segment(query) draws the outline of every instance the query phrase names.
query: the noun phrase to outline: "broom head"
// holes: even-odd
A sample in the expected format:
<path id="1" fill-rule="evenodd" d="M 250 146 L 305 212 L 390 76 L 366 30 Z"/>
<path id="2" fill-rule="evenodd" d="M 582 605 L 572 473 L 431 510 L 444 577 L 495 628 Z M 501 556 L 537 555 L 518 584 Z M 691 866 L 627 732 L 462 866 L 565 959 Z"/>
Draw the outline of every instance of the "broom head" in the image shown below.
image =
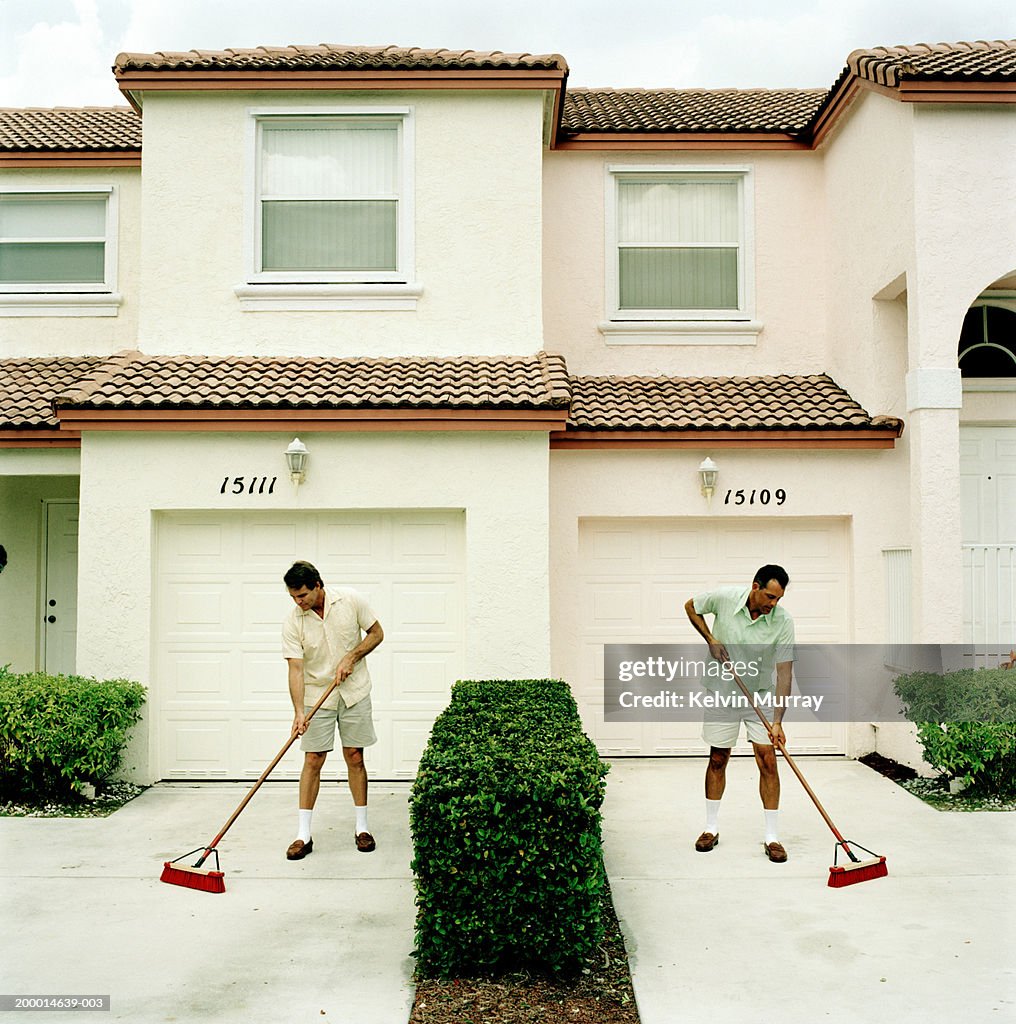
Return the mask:
<path id="1" fill-rule="evenodd" d="M 887 876 L 888 872 L 885 856 L 880 856 L 874 859 L 841 865 L 836 865 L 830 868 L 830 874 L 828 883 L 829 887 L 842 887 Z"/>
<path id="2" fill-rule="evenodd" d="M 219 870 L 206 870 L 166 861 L 160 880 L 164 882 L 211 893 L 225 893 L 224 873 Z"/>

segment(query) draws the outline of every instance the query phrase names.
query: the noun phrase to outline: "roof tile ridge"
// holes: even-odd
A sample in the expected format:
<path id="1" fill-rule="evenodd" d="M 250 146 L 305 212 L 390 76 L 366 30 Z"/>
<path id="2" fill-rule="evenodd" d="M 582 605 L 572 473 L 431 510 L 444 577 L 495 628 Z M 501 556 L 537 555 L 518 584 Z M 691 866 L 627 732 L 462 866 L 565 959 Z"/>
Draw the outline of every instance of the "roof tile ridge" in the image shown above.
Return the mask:
<path id="1" fill-rule="evenodd" d="M 97 392 L 99 388 L 132 363 L 139 361 L 142 354 L 137 350 L 121 350 L 113 355 L 103 358 L 101 362 L 77 381 L 73 387 L 54 396 L 53 403 L 54 407 L 85 402 Z"/>
<path id="2" fill-rule="evenodd" d="M 563 355 L 542 350 L 536 354 L 545 386 L 552 401 L 559 402 L 564 405 L 570 405 L 573 396 L 572 379 L 568 372 L 566 360 Z"/>

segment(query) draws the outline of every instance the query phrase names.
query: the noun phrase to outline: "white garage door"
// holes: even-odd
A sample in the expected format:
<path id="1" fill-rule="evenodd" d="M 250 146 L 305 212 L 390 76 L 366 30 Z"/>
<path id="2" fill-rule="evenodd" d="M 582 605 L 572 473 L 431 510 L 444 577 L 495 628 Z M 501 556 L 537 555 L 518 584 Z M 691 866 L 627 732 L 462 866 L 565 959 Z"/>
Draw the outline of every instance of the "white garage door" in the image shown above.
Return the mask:
<path id="1" fill-rule="evenodd" d="M 760 565 L 771 562 L 785 566 L 792 580 L 782 604 L 793 615 L 798 643 L 845 642 L 848 638 L 848 533 L 846 519 L 628 519 L 581 519 L 573 596 L 575 613 L 574 648 L 560 652 L 561 675 L 573 681 L 587 731 L 602 754 L 611 756 L 701 754 L 708 750 L 700 738 L 700 723 L 605 723 L 603 712 L 603 645 L 610 643 L 703 643 L 687 619 L 683 606 L 690 596 L 723 584 L 747 585 Z M 801 722 L 787 727 L 791 750 L 804 753 L 842 753 L 846 747 L 843 723 Z M 750 745 L 744 744 L 734 752 L 750 753 Z"/>
<path id="2" fill-rule="evenodd" d="M 292 714 L 280 638 L 281 622 L 293 605 L 280 578 L 296 558 L 314 562 L 327 584 L 353 586 L 366 594 L 385 632 L 385 641 L 369 658 L 378 743 L 367 753 L 368 769 L 373 779 L 411 779 L 437 713 L 447 705 L 451 685 L 461 674 L 463 645 L 464 513 L 457 511 L 370 511 L 268 512 L 185 512 L 160 514 L 156 520 L 155 667 L 151 698 L 158 722 L 159 760 L 162 778 L 255 779 L 288 737 Z M 297 777 L 302 757 L 295 745 L 271 777 Z M 333 771 L 341 769 L 341 755 L 335 753 Z"/>

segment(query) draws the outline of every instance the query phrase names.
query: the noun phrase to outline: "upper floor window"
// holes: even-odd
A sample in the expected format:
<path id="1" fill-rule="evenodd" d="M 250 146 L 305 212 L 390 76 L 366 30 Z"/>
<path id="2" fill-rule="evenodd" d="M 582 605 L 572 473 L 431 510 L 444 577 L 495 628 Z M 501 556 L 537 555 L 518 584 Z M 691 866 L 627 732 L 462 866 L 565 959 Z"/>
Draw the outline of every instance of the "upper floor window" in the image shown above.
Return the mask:
<path id="1" fill-rule="evenodd" d="M 412 280 L 412 245 L 408 111 L 390 113 L 263 115 L 257 116 L 256 208 L 254 222 L 253 280 L 257 282 L 318 283 L 397 283 Z"/>
<path id="2" fill-rule="evenodd" d="M 608 209 L 608 315 L 610 320 L 746 320 L 752 316 L 749 223 L 749 173 L 747 169 L 681 170 L 658 168 L 609 168 Z"/>
<path id="3" fill-rule="evenodd" d="M 85 192 L 0 192 L 0 294 L 111 293 L 115 286 L 115 214 L 112 188 Z"/>

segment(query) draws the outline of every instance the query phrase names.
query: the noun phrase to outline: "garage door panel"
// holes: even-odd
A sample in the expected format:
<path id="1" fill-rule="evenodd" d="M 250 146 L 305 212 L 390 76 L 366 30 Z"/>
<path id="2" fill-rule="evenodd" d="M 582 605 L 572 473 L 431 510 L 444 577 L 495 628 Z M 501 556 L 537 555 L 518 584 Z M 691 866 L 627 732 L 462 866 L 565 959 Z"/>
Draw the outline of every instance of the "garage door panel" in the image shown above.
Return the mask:
<path id="1" fill-rule="evenodd" d="M 230 650 L 224 648 L 219 650 L 190 651 L 167 651 L 163 678 L 166 707 L 182 704 L 212 706 L 227 706 L 232 699 L 231 686 L 233 675 L 233 656 Z"/>
<path id="2" fill-rule="evenodd" d="M 231 602 L 227 599 L 226 584 L 218 582 L 197 583 L 193 582 L 169 582 L 166 587 L 167 616 L 166 625 L 169 639 L 181 637 L 202 638 L 209 641 L 216 639 L 224 640 L 231 635 L 232 622 L 236 617 Z"/>
<path id="3" fill-rule="evenodd" d="M 637 571 L 641 564 L 641 543 L 633 529 L 607 525 L 593 526 L 586 533 L 580 533 L 579 542 L 579 553 L 584 562 L 594 571 L 608 568 L 612 571 Z"/>
<path id="4" fill-rule="evenodd" d="M 596 632 L 604 630 L 625 630 L 633 628 L 642 621 L 642 588 L 640 582 L 621 579 L 613 581 L 595 579 L 590 581 L 582 595 L 584 627 L 584 632 Z"/>
<path id="5" fill-rule="evenodd" d="M 235 774 L 239 777 L 254 778 L 259 776 L 289 738 L 292 722 L 291 710 L 287 715 L 274 715 L 267 717 L 246 717 L 240 721 L 237 736 L 238 749 L 236 759 L 239 769 Z M 299 778 L 304 758 L 298 739 L 290 748 L 270 775 L 272 780 L 289 779 L 294 780 Z M 332 766 L 330 762 L 326 769 L 326 776 Z"/>
<path id="6" fill-rule="evenodd" d="M 249 521 L 241 534 L 240 545 L 242 559 L 240 566 L 246 571 L 257 569 L 266 569 L 281 576 L 278 572 L 280 565 L 288 568 L 291 561 L 291 553 L 299 548 L 297 529 L 292 521 L 281 520 L 277 521 Z"/>
<path id="7" fill-rule="evenodd" d="M 648 563 L 644 568 L 665 570 L 669 572 L 694 573 L 700 559 L 702 546 L 701 537 L 698 531 L 690 528 L 663 528 L 649 534 L 649 543 L 645 546 L 648 553 Z"/>
<path id="8" fill-rule="evenodd" d="M 236 540 L 221 523 L 204 519 L 181 523 L 165 541 L 161 554 L 168 564 L 175 566 L 178 571 L 192 570 L 203 571 L 210 560 L 221 563 L 231 561 L 239 565 Z"/>
<path id="9" fill-rule="evenodd" d="M 288 667 L 277 646 L 273 649 L 258 651 L 245 650 L 239 653 L 240 668 L 237 689 L 240 701 L 246 706 L 252 705 L 287 708 L 291 707 L 288 689 Z"/>
<path id="10" fill-rule="evenodd" d="M 376 570 L 379 561 L 389 562 L 384 525 L 366 513 L 354 513 L 347 517 L 327 516 L 321 523 L 319 538 L 319 562 L 315 562 L 319 569 L 328 562 L 348 574 L 359 569 Z"/>
<path id="11" fill-rule="evenodd" d="M 163 741 L 173 767 L 169 777 L 229 778 L 228 764 L 231 753 L 232 723 L 230 716 L 216 716 L 190 711 L 183 715 L 174 713 L 166 716 Z"/>
<path id="12" fill-rule="evenodd" d="M 351 586 L 363 592 L 385 629 L 385 642 L 369 659 L 379 741 L 371 757 L 372 777 L 411 777 L 435 716 L 447 703 L 451 683 L 460 676 L 464 644 L 464 513 L 453 511 L 324 510 L 286 513 L 238 512 L 167 512 L 156 518 L 155 668 L 152 691 L 153 710 L 159 723 L 157 745 L 163 778 L 254 778 L 283 743 L 292 718 L 281 647 L 281 624 L 293 606 L 280 577 L 295 559 L 305 559 L 317 565 L 327 585 Z M 410 716 L 411 729 L 397 753 L 393 745 L 392 715 Z"/>
<path id="13" fill-rule="evenodd" d="M 416 704 L 425 707 L 444 707 L 450 698 L 451 686 L 460 675 L 458 650 L 424 652 L 415 648 L 410 650 L 394 651 L 391 658 L 391 676 L 399 681 L 398 692 L 390 698 L 391 706 L 405 708 Z"/>

